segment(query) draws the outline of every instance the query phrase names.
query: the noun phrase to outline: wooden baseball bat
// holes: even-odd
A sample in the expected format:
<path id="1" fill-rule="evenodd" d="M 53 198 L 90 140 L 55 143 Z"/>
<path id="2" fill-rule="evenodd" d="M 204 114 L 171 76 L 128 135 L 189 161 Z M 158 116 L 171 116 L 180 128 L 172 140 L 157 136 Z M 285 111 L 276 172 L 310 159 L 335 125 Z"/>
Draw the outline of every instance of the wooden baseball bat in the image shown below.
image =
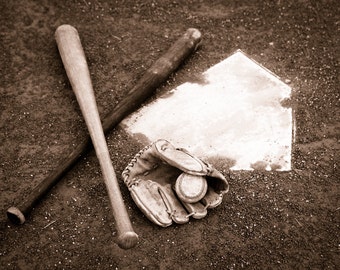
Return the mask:
<path id="1" fill-rule="evenodd" d="M 101 169 L 110 200 L 111 206 L 116 223 L 116 228 L 118 232 L 118 244 L 121 248 L 126 249 L 132 248 L 137 244 L 138 236 L 134 231 L 125 206 L 123 201 L 118 182 L 111 160 L 99 114 L 96 102 L 86 58 L 81 43 L 77 30 L 73 27 L 69 25 L 63 25 L 58 27 L 55 33 L 55 37 L 64 66 L 87 126 Z"/>
<path id="2" fill-rule="evenodd" d="M 126 97 L 115 106 L 105 117 L 101 123 L 106 134 L 117 125 L 127 116 L 134 111 L 145 101 L 150 97 L 157 87 L 159 87 L 180 65 L 190 55 L 197 49 L 201 41 L 201 34 L 199 30 L 190 27 L 168 50 L 165 54 L 160 57 L 144 74 L 137 82 L 135 86 L 127 93 Z M 92 148 L 91 139 L 89 135 L 87 138 L 79 142 L 75 149 L 71 152 L 62 157 L 60 162 L 53 171 L 36 186 L 32 190 L 28 195 L 20 199 L 20 203 L 15 206 L 11 206 L 7 211 L 7 215 L 10 221 L 16 224 L 23 224 L 34 207 L 45 195 L 77 162 L 84 154 Z"/>

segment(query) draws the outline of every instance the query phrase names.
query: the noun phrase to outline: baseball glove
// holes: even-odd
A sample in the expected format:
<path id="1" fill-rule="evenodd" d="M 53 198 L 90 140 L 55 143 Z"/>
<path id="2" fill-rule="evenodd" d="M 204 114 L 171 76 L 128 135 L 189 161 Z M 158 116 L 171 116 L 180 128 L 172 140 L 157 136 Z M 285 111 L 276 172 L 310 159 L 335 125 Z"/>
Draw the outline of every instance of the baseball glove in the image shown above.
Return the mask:
<path id="1" fill-rule="evenodd" d="M 223 195 L 228 192 L 229 186 L 227 181 L 223 175 L 209 164 L 192 155 L 183 149 L 176 148 L 167 141 L 161 139 L 146 147 L 137 153 L 125 169 L 122 174 L 124 182 L 128 188 L 135 203 L 148 218 L 157 225 L 164 227 L 170 226 L 174 222 L 181 224 L 188 222 L 190 216 L 197 219 L 204 218 L 207 214 L 207 209 L 217 207 L 222 201 Z"/>

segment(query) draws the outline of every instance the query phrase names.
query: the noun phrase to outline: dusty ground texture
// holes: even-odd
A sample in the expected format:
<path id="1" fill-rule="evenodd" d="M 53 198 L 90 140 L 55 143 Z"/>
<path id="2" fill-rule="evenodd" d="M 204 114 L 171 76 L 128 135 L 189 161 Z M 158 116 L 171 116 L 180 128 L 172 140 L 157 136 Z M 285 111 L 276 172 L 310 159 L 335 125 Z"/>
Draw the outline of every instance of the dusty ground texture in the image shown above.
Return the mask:
<path id="1" fill-rule="evenodd" d="M 339 263 L 339 231 L 340 213 L 339 190 L 339 23 L 339 3 L 335 0 L 314 1 L 310 0 L 264 1 L 168 1 L 111 1 L 105 0 L 39 1 L 25 0 L 9 1 L 1 0 L 0 33 L 0 95 L 0 148 L 0 211 L 0 269 L 335 269 Z M 32 211 L 26 223 L 21 226 L 10 224 L 5 214 L 7 208 L 20 202 L 74 147 L 85 135 L 87 131 L 61 62 L 54 38 L 54 30 L 64 22 L 75 26 L 80 33 L 91 73 L 101 116 L 111 110 L 124 96 L 148 67 L 189 27 L 196 27 L 203 33 L 204 41 L 201 47 L 158 91 L 167 91 L 190 79 L 235 51 L 241 49 L 290 84 L 293 90 L 292 101 L 297 125 L 293 153 L 293 170 L 286 173 L 256 171 L 250 172 L 222 172 L 229 178 L 231 189 L 221 205 L 209 213 L 205 219 L 161 229 L 148 221 L 134 204 L 125 186 L 120 182 L 122 191 L 134 228 L 140 237 L 139 246 L 127 251 L 117 248 L 114 222 L 97 160 L 93 152 L 84 157 Z M 114 166 L 119 176 L 129 159 L 142 147 L 119 128 L 109 133 L 108 142 Z"/>

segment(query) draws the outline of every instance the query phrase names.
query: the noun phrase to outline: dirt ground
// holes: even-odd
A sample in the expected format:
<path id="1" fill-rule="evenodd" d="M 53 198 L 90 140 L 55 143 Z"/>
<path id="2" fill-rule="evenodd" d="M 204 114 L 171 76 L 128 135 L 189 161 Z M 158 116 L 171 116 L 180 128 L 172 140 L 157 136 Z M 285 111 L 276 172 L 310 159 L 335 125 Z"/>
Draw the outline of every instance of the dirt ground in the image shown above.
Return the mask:
<path id="1" fill-rule="evenodd" d="M 0 113 L 0 169 L 0 269 L 336 269 L 340 265 L 339 252 L 340 246 L 339 235 L 340 213 L 339 190 L 339 54 L 339 4 L 337 0 L 217 1 L 204 0 L 170 1 L 49 0 L 24 0 L 10 1 L 0 0 L 0 41 Z M 201 220 L 192 220 L 187 224 L 161 228 L 148 221 L 134 204 L 126 187 L 120 182 L 122 193 L 134 228 L 140 238 L 137 247 L 124 251 L 115 244 L 116 230 L 106 191 L 94 151 L 88 154 L 39 202 L 24 225 L 13 225 L 6 217 L 6 208 L 18 204 L 64 158 L 87 133 L 81 114 L 60 59 L 54 38 L 55 28 L 65 23 L 75 26 L 79 31 L 87 58 L 101 116 L 110 111 L 124 96 L 148 67 L 170 47 L 172 43 L 190 27 L 198 28 L 203 34 L 203 45 L 157 91 L 167 91 L 190 79 L 240 49 L 290 84 L 293 91 L 291 103 L 294 109 L 296 122 L 295 140 L 293 144 L 293 170 L 289 172 L 241 171 L 222 170 L 230 183 L 230 190 L 221 205 L 208 213 L 207 217 Z M 107 141 L 114 166 L 119 176 L 131 157 L 143 146 L 130 138 L 120 127 L 108 134 Z"/>

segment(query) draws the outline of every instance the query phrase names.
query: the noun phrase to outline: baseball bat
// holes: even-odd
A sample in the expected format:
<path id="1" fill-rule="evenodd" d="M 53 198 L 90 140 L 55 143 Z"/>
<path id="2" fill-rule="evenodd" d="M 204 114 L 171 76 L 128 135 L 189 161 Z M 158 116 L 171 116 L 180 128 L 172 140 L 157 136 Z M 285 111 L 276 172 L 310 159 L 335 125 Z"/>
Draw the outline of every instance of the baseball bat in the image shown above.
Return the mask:
<path id="1" fill-rule="evenodd" d="M 58 27 L 55 33 L 56 40 L 62 61 L 84 118 L 100 165 L 103 177 L 107 190 L 116 224 L 116 228 L 118 232 L 118 245 L 125 250 L 133 247 L 137 244 L 138 236 L 134 231 L 125 206 L 123 201 L 118 182 L 111 160 L 104 133 L 101 123 L 100 117 L 96 102 L 89 71 L 85 56 L 77 30 L 73 27 L 69 25 L 63 25 Z"/>
<path id="2" fill-rule="evenodd" d="M 197 49 L 201 41 L 201 35 L 200 31 L 194 28 L 190 28 L 157 60 L 150 68 L 146 70 L 142 77 L 138 80 L 136 84 L 127 94 L 105 117 L 102 122 L 104 132 L 107 133 L 116 126 L 127 116 L 134 111 L 151 96 L 155 89 L 165 82 L 168 77 Z M 7 211 L 7 215 L 10 221 L 16 224 L 23 224 L 34 207 L 63 176 L 92 148 L 91 139 L 89 135 L 88 137 L 78 143 L 72 151 L 61 158 L 61 160 L 54 170 L 53 170 L 36 186 L 32 190 L 28 195 L 20 199 L 20 203 L 15 206 L 11 206 Z"/>

